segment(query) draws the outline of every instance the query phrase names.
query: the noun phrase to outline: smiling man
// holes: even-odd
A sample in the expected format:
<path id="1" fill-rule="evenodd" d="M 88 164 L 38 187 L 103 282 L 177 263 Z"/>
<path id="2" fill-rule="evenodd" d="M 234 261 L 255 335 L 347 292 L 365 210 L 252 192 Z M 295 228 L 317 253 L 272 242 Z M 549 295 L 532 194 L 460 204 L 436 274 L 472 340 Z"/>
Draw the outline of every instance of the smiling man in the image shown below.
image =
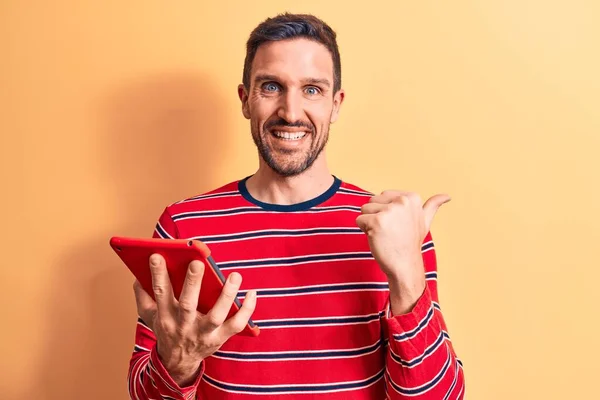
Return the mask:
<path id="1" fill-rule="evenodd" d="M 345 94 L 341 86 L 341 62 L 334 31 L 315 16 L 286 14 L 265 20 L 249 36 L 242 83 L 238 89 L 243 115 L 248 119 L 259 157 L 259 169 L 250 176 L 166 207 L 157 224 L 154 237 L 203 240 L 228 278 L 220 298 L 206 316 L 195 311 L 203 272 L 202 263 L 190 263 L 185 286 L 179 300 L 174 298 L 163 259 L 155 254 L 149 260 L 156 302 L 135 282 L 135 292 L 139 316 L 128 379 L 131 398 L 137 399 L 274 399 L 278 398 L 301 399 L 462 399 L 464 392 L 464 375 L 449 338 L 437 298 L 436 258 L 429 228 L 437 209 L 450 199 L 445 195 L 435 195 L 424 203 L 417 194 L 394 189 L 375 196 L 336 177 L 328 169 L 325 149 L 331 124 L 337 120 Z M 237 335 L 251 317 L 262 330 L 258 338 Z M 244 299 L 242 308 L 231 318 L 225 319 L 236 294 Z"/>
<path id="2" fill-rule="evenodd" d="M 260 173 L 269 171 L 271 175 L 285 178 L 297 176 L 310 169 L 319 170 L 326 170 L 324 149 L 329 133 L 329 125 L 336 120 L 345 94 L 340 88 L 339 78 L 332 76 L 333 65 L 332 57 L 327 48 L 317 42 L 305 39 L 274 41 L 264 43 L 257 50 L 252 64 L 247 66 L 243 84 L 238 89 L 243 108 L 244 116 L 251 121 L 252 136 L 259 151 L 261 163 Z M 314 178 L 321 176 L 324 185 L 330 185 L 332 176 L 327 174 L 315 174 Z"/>

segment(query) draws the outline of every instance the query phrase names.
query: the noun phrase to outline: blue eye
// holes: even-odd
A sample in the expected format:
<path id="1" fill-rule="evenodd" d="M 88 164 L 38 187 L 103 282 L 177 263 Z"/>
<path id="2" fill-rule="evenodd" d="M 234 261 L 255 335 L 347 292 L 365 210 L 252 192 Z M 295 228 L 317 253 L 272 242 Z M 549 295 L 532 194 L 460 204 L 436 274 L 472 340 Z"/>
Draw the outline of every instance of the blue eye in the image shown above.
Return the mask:
<path id="1" fill-rule="evenodd" d="M 319 93 L 319 89 L 317 87 L 311 86 L 306 89 L 306 92 L 310 95 L 315 95 Z"/>
<path id="2" fill-rule="evenodd" d="M 264 89 L 269 92 L 273 92 L 278 90 L 278 85 L 277 85 L 273 83 L 267 83 L 264 85 Z"/>

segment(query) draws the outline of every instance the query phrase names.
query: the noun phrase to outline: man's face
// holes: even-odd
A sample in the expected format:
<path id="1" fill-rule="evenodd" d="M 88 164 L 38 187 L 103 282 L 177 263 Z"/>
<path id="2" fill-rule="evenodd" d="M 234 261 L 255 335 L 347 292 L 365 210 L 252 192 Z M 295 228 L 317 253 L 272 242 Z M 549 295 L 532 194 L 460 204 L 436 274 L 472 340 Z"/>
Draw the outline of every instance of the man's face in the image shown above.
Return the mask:
<path id="1" fill-rule="evenodd" d="M 282 176 L 295 176 L 309 168 L 321 153 L 327 142 L 330 126 L 337 118 L 344 94 L 340 89 L 334 96 L 333 89 L 333 63 L 331 55 L 324 45 L 304 38 L 264 43 L 256 52 L 251 69 L 250 86 L 248 93 L 241 84 L 238 90 L 242 105 L 244 116 L 250 120 L 252 136 L 260 155 L 269 167 Z"/>

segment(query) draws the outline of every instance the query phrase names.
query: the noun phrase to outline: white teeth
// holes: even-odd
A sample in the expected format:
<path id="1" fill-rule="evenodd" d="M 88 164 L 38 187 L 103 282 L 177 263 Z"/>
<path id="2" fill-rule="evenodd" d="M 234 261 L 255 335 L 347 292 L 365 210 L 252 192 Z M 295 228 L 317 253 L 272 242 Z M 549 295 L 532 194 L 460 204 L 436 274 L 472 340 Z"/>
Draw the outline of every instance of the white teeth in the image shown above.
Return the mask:
<path id="1" fill-rule="evenodd" d="M 288 140 L 298 140 L 302 138 L 306 135 L 306 132 L 295 132 L 293 133 L 289 132 L 273 131 L 274 135 L 280 138 Z"/>

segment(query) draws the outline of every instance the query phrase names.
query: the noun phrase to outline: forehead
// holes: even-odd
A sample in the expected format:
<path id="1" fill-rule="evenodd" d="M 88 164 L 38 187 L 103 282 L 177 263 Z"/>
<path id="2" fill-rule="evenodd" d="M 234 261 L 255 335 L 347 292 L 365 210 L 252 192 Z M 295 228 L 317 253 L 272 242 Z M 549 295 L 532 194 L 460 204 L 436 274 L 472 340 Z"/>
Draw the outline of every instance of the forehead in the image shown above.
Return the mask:
<path id="1" fill-rule="evenodd" d="M 327 48 L 323 45 L 317 42 L 302 38 L 278 41 L 264 43 L 258 49 L 252 64 L 252 77 L 261 74 L 275 75 L 279 77 L 283 80 L 298 80 L 307 78 L 328 79 L 331 83 L 333 80 L 333 64 L 332 57 Z"/>

